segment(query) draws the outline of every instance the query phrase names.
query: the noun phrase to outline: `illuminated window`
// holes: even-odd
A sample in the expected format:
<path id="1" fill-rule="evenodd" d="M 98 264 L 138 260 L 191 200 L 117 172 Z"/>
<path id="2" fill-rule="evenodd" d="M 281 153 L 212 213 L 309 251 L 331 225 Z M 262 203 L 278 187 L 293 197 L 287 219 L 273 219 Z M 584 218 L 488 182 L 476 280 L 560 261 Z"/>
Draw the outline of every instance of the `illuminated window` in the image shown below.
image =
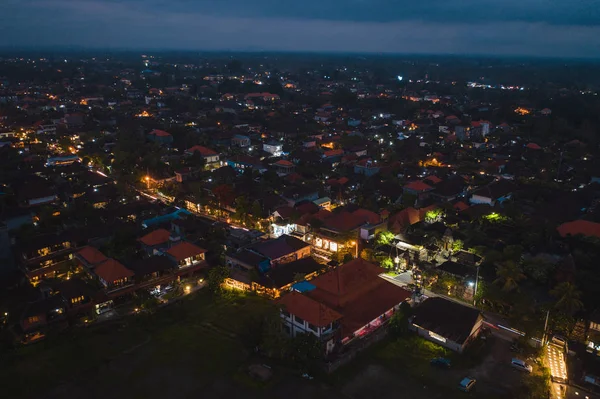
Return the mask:
<path id="1" fill-rule="evenodd" d="M 430 337 L 444 343 L 447 341 L 446 338 L 431 331 L 428 332 Z"/>
<path id="2" fill-rule="evenodd" d="M 28 323 L 32 324 L 34 323 L 38 323 L 40 320 L 38 316 L 32 316 L 27 319 L 28 321 Z"/>
<path id="3" fill-rule="evenodd" d="M 338 250 L 338 244 L 334 242 L 330 242 L 330 246 L 329 247 L 332 252 L 337 252 Z"/>

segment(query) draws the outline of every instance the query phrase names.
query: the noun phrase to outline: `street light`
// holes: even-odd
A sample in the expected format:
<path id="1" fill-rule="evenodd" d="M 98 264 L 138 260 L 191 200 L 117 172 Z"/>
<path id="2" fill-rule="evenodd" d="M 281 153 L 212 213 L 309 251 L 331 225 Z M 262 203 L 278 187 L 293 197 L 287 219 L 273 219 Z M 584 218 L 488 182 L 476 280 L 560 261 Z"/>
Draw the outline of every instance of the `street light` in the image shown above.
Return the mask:
<path id="1" fill-rule="evenodd" d="M 356 241 L 352 241 L 350 244 L 353 246 L 355 246 L 355 258 L 358 258 L 358 242 Z"/>
<path id="2" fill-rule="evenodd" d="M 151 177 L 147 176 L 146 175 L 145 180 L 147 184 L 147 189 L 151 188 L 150 187 L 150 178 Z"/>

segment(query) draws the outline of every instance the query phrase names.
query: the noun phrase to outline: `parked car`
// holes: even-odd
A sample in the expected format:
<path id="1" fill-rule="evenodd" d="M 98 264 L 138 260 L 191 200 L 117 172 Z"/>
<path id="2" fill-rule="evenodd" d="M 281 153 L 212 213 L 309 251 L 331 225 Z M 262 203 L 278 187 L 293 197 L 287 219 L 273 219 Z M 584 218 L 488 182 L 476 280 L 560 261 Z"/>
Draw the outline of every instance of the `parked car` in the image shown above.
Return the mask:
<path id="1" fill-rule="evenodd" d="M 514 357 L 511 361 L 511 366 L 519 370 L 524 371 L 530 373 L 533 371 L 533 367 L 530 365 L 519 359 L 515 358 Z"/>
<path id="2" fill-rule="evenodd" d="M 459 389 L 465 392 L 469 392 L 473 387 L 475 385 L 476 381 L 475 379 L 468 377 L 464 377 L 459 384 Z"/>
<path id="3" fill-rule="evenodd" d="M 430 362 L 431 365 L 440 367 L 445 368 L 449 368 L 451 367 L 451 363 L 449 359 L 439 357 L 437 358 L 433 358 Z"/>

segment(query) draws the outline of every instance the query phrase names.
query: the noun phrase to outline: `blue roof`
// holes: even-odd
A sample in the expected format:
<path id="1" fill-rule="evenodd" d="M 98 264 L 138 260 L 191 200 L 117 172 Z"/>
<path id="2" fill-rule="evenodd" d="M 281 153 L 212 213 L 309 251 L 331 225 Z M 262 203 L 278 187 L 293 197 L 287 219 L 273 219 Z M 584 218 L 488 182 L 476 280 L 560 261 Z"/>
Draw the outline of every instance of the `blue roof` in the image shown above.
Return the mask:
<path id="1" fill-rule="evenodd" d="M 311 291 L 315 289 L 317 287 L 312 284 L 306 281 L 302 281 L 297 283 L 292 286 L 292 289 L 301 293 Z"/>
<path id="2" fill-rule="evenodd" d="M 174 220 L 179 218 L 181 214 L 186 215 L 191 215 L 191 213 L 184 209 L 178 209 L 171 213 L 159 216 L 149 219 L 142 221 L 143 226 L 147 227 L 165 222 Z"/>

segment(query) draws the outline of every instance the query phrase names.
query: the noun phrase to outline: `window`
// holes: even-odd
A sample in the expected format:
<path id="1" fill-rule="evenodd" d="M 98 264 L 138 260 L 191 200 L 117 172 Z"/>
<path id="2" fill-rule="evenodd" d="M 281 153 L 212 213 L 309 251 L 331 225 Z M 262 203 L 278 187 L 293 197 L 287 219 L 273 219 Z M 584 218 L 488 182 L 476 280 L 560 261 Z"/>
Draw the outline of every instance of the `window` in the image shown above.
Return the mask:
<path id="1" fill-rule="evenodd" d="M 316 332 L 318 332 L 318 328 L 315 326 L 309 323 L 308 324 L 308 328 L 313 331 Z"/>
<path id="2" fill-rule="evenodd" d="M 287 318 L 291 317 L 290 316 L 290 313 L 284 310 L 281 311 L 283 315 Z"/>
<path id="3" fill-rule="evenodd" d="M 40 321 L 39 316 L 32 316 L 27 319 L 28 323 L 32 324 L 37 323 Z"/>
<path id="4" fill-rule="evenodd" d="M 81 296 L 77 297 L 71 298 L 71 302 L 72 304 L 76 304 L 80 303 L 84 301 L 84 296 Z"/>
<path id="5" fill-rule="evenodd" d="M 304 320 L 298 317 L 299 316 L 294 316 L 294 320 L 298 323 L 300 324 L 304 324 Z"/>

